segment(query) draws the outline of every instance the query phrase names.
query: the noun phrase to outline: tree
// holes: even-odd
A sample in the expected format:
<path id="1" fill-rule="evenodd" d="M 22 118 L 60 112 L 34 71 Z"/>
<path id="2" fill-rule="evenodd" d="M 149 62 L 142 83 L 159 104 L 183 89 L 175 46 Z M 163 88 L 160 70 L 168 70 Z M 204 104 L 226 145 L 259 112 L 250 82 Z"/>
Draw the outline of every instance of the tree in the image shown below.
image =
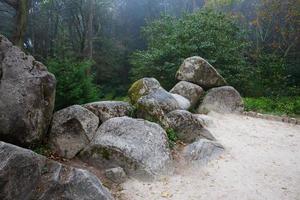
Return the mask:
<path id="1" fill-rule="evenodd" d="M 179 19 L 167 16 L 148 24 L 143 31 L 147 41 L 148 46 L 147 50 L 134 52 L 131 62 L 133 66 L 132 71 L 132 79 L 137 79 L 143 77 L 152 76 L 157 78 L 167 89 L 174 85 L 176 71 L 184 59 L 191 56 L 200 56 L 206 59 L 222 73 L 229 83 L 241 90 L 242 72 L 245 68 L 245 64 L 244 53 L 246 45 L 245 38 L 242 31 L 238 27 L 233 18 L 208 10 L 203 10 L 195 13 L 186 15 Z"/>
<path id="2" fill-rule="evenodd" d="M 13 43 L 18 46 L 21 47 L 23 47 L 24 41 L 24 37 L 26 32 L 28 16 L 29 6 L 29 0 L 1 0 L 1 2 L 3 2 L 7 4 L 16 10 L 15 21 L 15 30 L 13 34 Z"/>
<path id="3" fill-rule="evenodd" d="M 82 104 L 97 101 L 100 95 L 99 93 L 99 89 L 93 82 L 93 76 L 86 76 L 85 71 L 93 64 L 89 61 L 83 61 L 79 62 L 74 60 L 65 58 L 64 60 L 51 59 L 47 61 L 47 65 L 50 72 L 51 72 L 55 75 L 57 80 L 55 109 L 57 110 L 76 104 Z"/>

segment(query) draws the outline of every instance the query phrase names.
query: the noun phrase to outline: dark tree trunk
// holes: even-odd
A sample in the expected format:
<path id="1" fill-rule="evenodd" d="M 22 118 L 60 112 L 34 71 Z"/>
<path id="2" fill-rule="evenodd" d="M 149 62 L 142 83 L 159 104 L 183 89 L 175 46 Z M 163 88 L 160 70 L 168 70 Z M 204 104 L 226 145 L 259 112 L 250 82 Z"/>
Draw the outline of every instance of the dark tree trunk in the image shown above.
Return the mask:
<path id="1" fill-rule="evenodd" d="M 1 0 L 1 1 L 6 3 L 12 7 L 16 10 L 15 23 L 16 28 L 15 29 L 13 35 L 13 40 L 14 44 L 20 47 L 23 47 L 24 42 L 24 38 L 27 26 L 27 23 L 29 0 Z"/>
<path id="2" fill-rule="evenodd" d="M 88 8 L 89 6 L 88 11 L 89 11 L 87 19 L 87 32 L 85 41 L 84 50 L 84 55 L 86 58 L 91 59 L 93 58 L 93 25 L 94 9 L 95 3 L 94 5 L 94 0 L 90 0 L 89 3 Z"/>

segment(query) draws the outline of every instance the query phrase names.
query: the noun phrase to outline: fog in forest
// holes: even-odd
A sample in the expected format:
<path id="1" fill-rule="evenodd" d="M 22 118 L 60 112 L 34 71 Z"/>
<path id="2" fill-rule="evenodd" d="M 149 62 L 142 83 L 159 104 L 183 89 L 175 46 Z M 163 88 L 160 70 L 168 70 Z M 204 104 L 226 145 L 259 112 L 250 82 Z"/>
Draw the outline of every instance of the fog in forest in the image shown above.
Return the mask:
<path id="1" fill-rule="evenodd" d="M 185 58 L 193 56 L 200 56 L 207 60 L 221 73 L 228 83 L 238 89 L 242 95 L 248 99 L 250 104 L 256 99 L 260 99 L 259 103 L 265 103 L 269 106 L 272 101 L 294 102 L 289 107 L 289 112 L 299 114 L 300 106 L 299 100 L 300 88 L 300 0 L 294 0 L 133 0 L 26 0 L 22 1 L 10 0 L 0 0 L 0 32 L 37 59 L 45 64 L 51 72 L 55 74 L 58 81 L 57 90 L 56 109 L 101 99 L 124 99 L 132 82 L 143 77 L 154 77 L 159 80 L 164 88 L 169 89 L 176 83 L 175 74 L 179 66 Z"/>

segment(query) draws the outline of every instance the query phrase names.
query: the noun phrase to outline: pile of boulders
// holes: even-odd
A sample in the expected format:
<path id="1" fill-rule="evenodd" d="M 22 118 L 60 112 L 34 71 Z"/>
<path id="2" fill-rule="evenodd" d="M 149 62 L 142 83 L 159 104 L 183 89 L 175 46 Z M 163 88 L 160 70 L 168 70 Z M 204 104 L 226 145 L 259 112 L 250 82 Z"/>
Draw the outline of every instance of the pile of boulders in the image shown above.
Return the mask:
<path id="1" fill-rule="evenodd" d="M 33 148 L 38 146 L 47 138 L 47 134 L 51 122 L 55 98 L 55 91 L 56 81 L 54 75 L 48 72 L 46 67 L 41 63 L 37 62 L 32 56 L 28 56 L 8 40 L 4 36 L 0 35 L 0 199 L 5 200 L 30 200 L 34 199 L 45 200 L 53 199 L 92 200 L 112 200 L 113 198 L 109 191 L 104 187 L 98 177 L 88 171 L 79 168 L 71 167 L 49 159 L 30 150 L 24 148 Z M 98 127 L 99 120 L 97 116 L 85 109 L 79 106 L 67 110 L 70 115 L 66 116 L 64 112 L 56 112 L 53 118 L 52 129 L 55 134 L 50 136 L 52 144 L 59 144 L 60 148 L 55 148 L 62 154 L 68 158 L 72 157 L 77 153 L 77 149 L 84 148 L 92 138 Z M 58 126 L 56 121 L 58 118 L 66 120 L 59 123 L 63 126 Z M 63 146 L 73 146 L 66 151 Z"/>
<path id="2" fill-rule="evenodd" d="M 15 47 L 4 37 L 0 35 L 0 141 L 0 177 L 0 199 L 114 199 L 98 178 L 90 172 L 73 167 L 69 167 L 28 150 L 20 147 L 30 148 L 42 144 L 47 144 L 57 156 L 67 159 L 78 159 L 103 171 L 107 178 L 116 183 L 124 182 L 128 176 L 147 180 L 156 178 L 161 175 L 172 174 L 174 170 L 174 160 L 170 146 L 170 135 L 184 145 L 180 153 L 186 162 L 203 163 L 220 154 L 224 149 L 206 127 L 212 122 L 204 115 L 211 111 L 224 113 L 229 112 L 241 112 L 243 108 L 243 103 L 239 94 L 234 88 L 227 86 L 223 77 L 206 61 L 200 57 L 193 57 L 186 59 L 175 76 L 180 81 L 168 93 L 155 78 L 143 78 L 133 83 L 128 93 L 130 103 L 118 101 L 105 101 L 89 103 L 84 105 L 74 105 L 55 112 L 52 116 L 55 94 L 55 77 L 47 71 L 46 67 L 29 56 L 25 55 L 19 48 Z"/>

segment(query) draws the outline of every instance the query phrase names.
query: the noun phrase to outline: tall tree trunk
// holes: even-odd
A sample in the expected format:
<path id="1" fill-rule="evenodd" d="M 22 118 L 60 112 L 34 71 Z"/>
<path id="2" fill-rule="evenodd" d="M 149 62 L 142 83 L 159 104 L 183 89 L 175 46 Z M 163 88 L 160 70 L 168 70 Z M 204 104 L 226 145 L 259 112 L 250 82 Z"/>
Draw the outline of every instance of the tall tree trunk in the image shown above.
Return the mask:
<path id="1" fill-rule="evenodd" d="M 89 58 L 87 59 L 92 59 L 93 57 L 93 26 L 94 8 L 95 4 L 94 0 L 89 0 L 88 11 L 89 11 L 88 15 L 87 24 L 87 32 L 85 42 L 84 53 L 84 57 Z"/>
<path id="2" fill-rule="evenodd" d="M 196 0 L 192 0 L 192 11 L 196 11 L 197 9 L 197 5 Z"/>
<path id="3" fill-rule="evenodd" d="M 87 25 L 86 35 L 84 49 L 84 57 L 89 59 L 92 60 L 93 58 L 93 26 L 94 8 L 95 4 L 94 0 L 89 0 L 88 10 Z M 86 71 L 86 75 L 88 76 L 91 74 L 91 70 L 89 67 Z"/>
<path id="4" fill-rule="evenodd" d="M 24 42 L 24 38 L 27 26 L 27 24 L 29 0 L 1 0 L 1 1 L 6 3 L 12 7 L 16 10 L 15 23 L 16 28 L 15 29 L 13 35 L 13 40 L 14 44 L 20 47 L 23 47 Z"/>

